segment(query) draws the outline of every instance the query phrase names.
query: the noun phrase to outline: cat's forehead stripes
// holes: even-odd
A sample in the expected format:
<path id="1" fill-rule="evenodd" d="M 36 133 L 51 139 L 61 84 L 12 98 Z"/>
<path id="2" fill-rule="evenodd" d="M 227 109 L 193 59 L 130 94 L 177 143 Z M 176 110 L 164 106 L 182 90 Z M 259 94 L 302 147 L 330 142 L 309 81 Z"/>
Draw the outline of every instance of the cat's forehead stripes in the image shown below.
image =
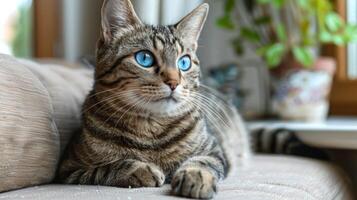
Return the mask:
<path id="1" fill-rule="evenodd" d="M 178 53 L 183 52 L 184 47 L 183 46 L 182 42 L 174 33 L 173 27 L 167 26 L 160 26 L 158 27 L 151 27 L 153 30 L 153 42 L 155 46 L 154 48 L 159 49 L 163 49 L 169 47 L 174 47 L 177 49 Z"/>
<path id="2" fill-rule="evenodd" d="M 165 42 L 161 37 L 157 36 L 152 37 L 155 39 L 153 39 L 154 49 L 156 50 L 163 49 L 165 45 Z"/>
<path id="3" fill-rule="evenodd" d="M 152 26 L 148 26 L 146 27 L 148 30 L 144 32 L 147 34 L 150 39 L 152 46 L 147 46 L 148 50 L 152 50 L 154 54 L 156 54 L 157 63 L 159 64 L 161 68 L 170 67 L 176 67 L 176 63 L 179 56 L 180 57 L 184 49 L 181 40 L 176 36 L 172 27 L 166 26 L 160 26 L 156 27 Z"/>

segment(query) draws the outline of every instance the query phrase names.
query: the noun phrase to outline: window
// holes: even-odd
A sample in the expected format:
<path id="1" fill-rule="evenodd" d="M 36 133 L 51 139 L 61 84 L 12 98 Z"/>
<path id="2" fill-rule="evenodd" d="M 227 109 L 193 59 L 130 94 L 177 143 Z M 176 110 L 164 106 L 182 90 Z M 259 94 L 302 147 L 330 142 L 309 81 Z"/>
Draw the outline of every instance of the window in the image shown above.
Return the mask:
<path id="1" fill-rule="evenodd" d="M 357 68 L 356 49 L 355 45 L 350 45 L 346 48 L 344 47 L 328 46 L 324 47 L 324 54 L 335 58 L 337 62 L 337 69 L 335 78 L 331 93 L 330 100 L 331 104 L 331 108 L 330 112 L 334 115 L 357 115 L 357 79 L 354 79 L 356 74 Z M 354 16 L 356 16 L 357 11 L 356 0 L 334 0 L 336 9 L 341 15 L 348 20 L 351 18 L 351 20 L 357 20 Z"/>
<path id="2" fill-rule="evenodd" d="M 0 53 L 8 54 L 13 55 L 19 57 L 30 57 L 32 54 L 32 0 L 12 0 L 2 2 L 0 8 Z"/>
<path id="3" fill-rule="evenodd" d="M 347 50 L 348 54 L 347 55 L 348 77 L 348 78 L 353 79 L 357 79 L 357 44 L 349 44 Z M 348 22 L 356 24 L 357 22 L 357 1 L 355 0 L 347 0 L 347 20 Z"/>
<path id="4" fill-rule="evenodd" d="M 1 1 L 0 12 L 0 53 L 9 54 L 18 57 L 54 57 L 59 38 L 58 30 L 60 23 L 58 15 L 60 6 L 59 7 L 61 0 L 9 0 L 5 1 Z"/>

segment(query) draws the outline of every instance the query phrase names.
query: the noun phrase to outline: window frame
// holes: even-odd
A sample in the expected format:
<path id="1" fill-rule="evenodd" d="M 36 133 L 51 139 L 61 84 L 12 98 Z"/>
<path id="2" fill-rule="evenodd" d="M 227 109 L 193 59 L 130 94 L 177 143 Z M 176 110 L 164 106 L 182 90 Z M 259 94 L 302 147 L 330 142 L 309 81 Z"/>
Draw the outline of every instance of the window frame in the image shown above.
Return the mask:
<path id="1" fill-rule="evenodd" d="M 33 5 L 34 11 L 33 15 L 34 31 L 34 58 L 49 58 L 56 57 L 59 38 L 60 23 L 60 19 L 59 15 L 61 6 L 60 7 L 61 0 L 33 0 Z"/>
<path id="2" fill-rule="evenodd" d="M 323 49 L 322 54 L 325 56 L 329 56 L 335 58 L 337 66 L 336 72 L 332 86 L 331 90 L 330 99 L 330 115 L 357 115 L 357 80 L 352 80 L 348 78 L 347 51 L 347 47 L 340 47 L 333 45 L 326 45 Z M 346 0 L 334 0 L 335 10 L 346 20 L 347 12 L 346 5 Z"/>

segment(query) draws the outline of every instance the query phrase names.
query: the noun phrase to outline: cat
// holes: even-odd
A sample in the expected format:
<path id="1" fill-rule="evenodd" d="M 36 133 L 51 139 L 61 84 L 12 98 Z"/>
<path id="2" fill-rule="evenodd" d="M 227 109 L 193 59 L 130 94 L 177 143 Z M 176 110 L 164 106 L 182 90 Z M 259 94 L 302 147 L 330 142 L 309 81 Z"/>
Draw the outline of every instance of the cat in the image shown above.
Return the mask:
<path id="1" fill-rule="evenodd" d="M 82 131 L 74 137 L 59 167 L 59 179 L 65 184 L 90 184 L 123 187 L 159 187 L 166 183 L 171 184 L 172 194 L 192 198 L 213 198 L 217 191 L 217 182 L 227 177 L 238 166 L 248 162 L 250 153 L 247 133 L 239 114 L 214 91 L 200 83 L 200 63 L 196 53 L 199 36 L 207 17 L 209 8 L 208 4 L 202 4 L 176 24 L 167 26 L 152 26 L 143 24 L 136 14 L 130 0 L 105 0 L 102 8 L 101 35 L 97 44 L 95 78 L 93 89 L 87 97 L 83 106 Z"/>

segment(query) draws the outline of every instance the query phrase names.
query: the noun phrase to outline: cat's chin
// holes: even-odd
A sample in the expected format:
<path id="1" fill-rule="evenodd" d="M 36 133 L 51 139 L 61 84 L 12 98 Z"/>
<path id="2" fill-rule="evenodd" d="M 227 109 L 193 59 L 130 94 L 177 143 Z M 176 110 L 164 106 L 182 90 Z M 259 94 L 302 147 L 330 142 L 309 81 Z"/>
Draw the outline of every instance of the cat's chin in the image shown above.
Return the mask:
<path id="1" fill-rule="evenodd" d="M 180 101 L 174 98 L 164 98 L 164 99 L 157 101 L 148 103 L 146 106 L 146 109 L 150 112 L 159 114 L 170 115 L 174 115 L 181 111 L 182 111 L 183 107 L 184 107 L 183 102 Z"/>

